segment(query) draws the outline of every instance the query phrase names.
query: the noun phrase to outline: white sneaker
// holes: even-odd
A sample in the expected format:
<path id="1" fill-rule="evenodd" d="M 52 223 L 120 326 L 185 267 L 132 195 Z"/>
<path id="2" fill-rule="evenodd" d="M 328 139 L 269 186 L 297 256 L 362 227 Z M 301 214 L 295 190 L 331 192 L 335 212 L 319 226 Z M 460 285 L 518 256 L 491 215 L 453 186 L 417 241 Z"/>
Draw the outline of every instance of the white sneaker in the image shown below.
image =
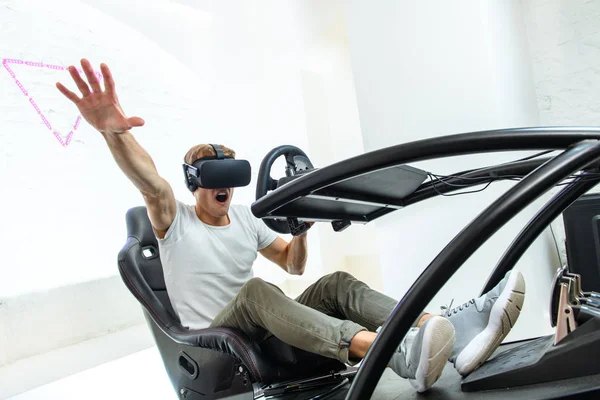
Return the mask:
<path id="1" fill-rule="evenodd" d="M 390 367 L 398 375 L 409 380 L 412 386 L 421 393 L 429 389 L 440 377 L 454 346 L 455 340 L 455 329 L 448 319 L 438 316 L 434 316 L 423 323 L 420 328 L 412 328 L 407 334 L 390 360 Z"/>
<path id="2" fill-rule="evenodd" d="M 442 315 L 450 320 L 454 326 L 456 333 L 456 343 L 449 359 L 461 375 L 466 376 L 486 361 L 498 347 L 510 331 L 518 319 L 523 305 L 525 294 L 525 282 L 521 273 L 517 271 L 509 271 L 500 283 L 487 293 L 460 306 L 452 309 L 445 309 Z"/>

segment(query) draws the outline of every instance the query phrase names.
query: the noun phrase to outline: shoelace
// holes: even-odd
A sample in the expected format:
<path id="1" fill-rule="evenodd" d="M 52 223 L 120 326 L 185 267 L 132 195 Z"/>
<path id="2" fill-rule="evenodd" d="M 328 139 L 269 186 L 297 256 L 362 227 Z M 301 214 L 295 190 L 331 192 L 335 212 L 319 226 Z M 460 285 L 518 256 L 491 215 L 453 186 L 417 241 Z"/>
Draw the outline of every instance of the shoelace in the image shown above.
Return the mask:
<path id="1" fill-rule="evenodd" d="M 442 314 L 444 317 L 448 317 L 452 314 L 455 314 L 464 309 L 468 308 L 471 304 L 475 304 L 475 299 L 472 299 L 465 303 L 457 307 L 451 309 L 452 304 L 454 300 L 453 298 L 449 306 L 441 306 Z"/>

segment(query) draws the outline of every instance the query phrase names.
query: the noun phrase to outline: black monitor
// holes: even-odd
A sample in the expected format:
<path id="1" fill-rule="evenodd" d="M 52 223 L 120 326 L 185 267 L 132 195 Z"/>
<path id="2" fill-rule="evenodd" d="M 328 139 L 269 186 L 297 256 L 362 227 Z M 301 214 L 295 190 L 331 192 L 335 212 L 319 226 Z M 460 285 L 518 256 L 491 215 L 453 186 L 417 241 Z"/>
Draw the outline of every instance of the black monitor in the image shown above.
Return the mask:
<path id="1" fill-rule="evenodd" d="M 600 194 L 588 194 L 581 197 L 562 213 L 565 227 L 567 257 L 570 271 L 581 275 L 582 287 L 584 291 L 595 291 L 600 292 Z"/>

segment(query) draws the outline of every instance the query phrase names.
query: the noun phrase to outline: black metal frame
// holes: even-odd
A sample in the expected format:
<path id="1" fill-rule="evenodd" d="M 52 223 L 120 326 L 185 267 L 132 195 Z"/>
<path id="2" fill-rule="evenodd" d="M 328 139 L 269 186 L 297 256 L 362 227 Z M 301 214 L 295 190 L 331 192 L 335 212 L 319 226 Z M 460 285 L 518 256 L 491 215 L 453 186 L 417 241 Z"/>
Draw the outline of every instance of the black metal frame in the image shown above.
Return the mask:
<path id="1" fill-rule="evenodd" d="M 301 197 L 309 196 L 326 187 L 360 175 L 383 169 L 408 163 L 453 156 L 491 152 L 530 150 L 561 150 L 583 140 L 600 140 L 600 128 L 570 127 L 555 127 L 541 128 L 535 127 L 472 132 L 427 139 L 389 147 L 367 153 L 320 168 L 316 173 L 306 174 L 286 184 L 284 190 L 275 190 L 268 193 L 252 204 L 252 212 L 259 218 L 268 219 L 273 217 L 274 211 Z M 540 160 L 533 160 L 529 163 L 498 166 L 499 171 L 512 172 L 527 172 L 529 167 L 535 168 Z M 405 198 L 401 204 L 396 204 L 399 208 L 436 195 L 428 192 L 419 194 L 424 198 Z M 390 209 L 380 213 L 376 213 L 367 217 L 364 222 L 369 222 L 396 209 Z M 425 184 L 415 192 L 414 196 L 428 186 Z M 387 200 L 380 203 L 383 207 L 387 205 Z M 494 166 L 486 172 L 494 172 Z M 485 169 L 481 169 L 479 173 L 486 173 Z M 474 174 L 475 170 L 465 173 Z"/>
<path id="2" fill-rule="evenodd" d="M 489 206 L 447 245 L 416 280 L 393 312 L 374 342 L 362 365 L 348 394 L 347 399 L 361 399 L 370 398 L 392 354 L 410 328 L 411 324 L 428 303 L 458 269 L 476 250 L 511 218 L 552 187 L 570 175 L 600 158 L 600 142 L 595 140 L 577 143 L 532 172 Z"/>
<path id="3" fill-rule="evenodd" d="M 513 162 L 491 167 L 457 173 L 448 183 L 457 184 L 480 185 L 500 175 L 520 176 L 525 177 L 489 206 L 452 240 L 429 265 L 411 287 L 391 315 L 368 352 L 346 398 L 351 399 L 370 398 L 391 356 L 420 312 L 466 260 L 490 237 L 515 215 L 540 196 L 574 173 L 588 169 L 596 171 L 600 153 L 600 127 L 539 127 L 474 132 L 422 140 L 390 147 L 364 154 L 326 167 L 288 183 L 285 190 L 273 191 L 254 203 L 251 208 L 257 217 L 268 218 L 272 211 L 300 197 L 306 196 L 325 187 L 353 177 L 397 165 L 430 159 L 476 153 L 524 150 L 565 150 L 557 156 Z M 525 251 L 549 223 L 574 201 L 598 182 L 580 176 L 545 205 L 531 220 L 507 250 L 486 283 L 486 289 L 495 285 L 507 270 L 511 269 Z M 405 206 L 460 188 L 437 182 L 423 183 L 412 195 L 403 200 Z M 367 218 L 369 222 L 397 209 L 385 209 Z"/>

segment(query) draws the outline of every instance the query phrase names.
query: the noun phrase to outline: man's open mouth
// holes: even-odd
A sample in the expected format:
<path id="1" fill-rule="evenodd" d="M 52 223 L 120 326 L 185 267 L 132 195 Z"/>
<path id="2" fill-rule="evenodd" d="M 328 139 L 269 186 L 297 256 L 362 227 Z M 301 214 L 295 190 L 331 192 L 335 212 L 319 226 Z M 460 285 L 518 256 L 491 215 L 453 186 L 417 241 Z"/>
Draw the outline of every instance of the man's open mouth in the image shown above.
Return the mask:
<path id="1" fill-rule="evenodd" d="M 221 203 L 225 203 L 228 199 L 229 196 L 227 191 L 223 190 L 216 193 L 216 200 Z"/>

